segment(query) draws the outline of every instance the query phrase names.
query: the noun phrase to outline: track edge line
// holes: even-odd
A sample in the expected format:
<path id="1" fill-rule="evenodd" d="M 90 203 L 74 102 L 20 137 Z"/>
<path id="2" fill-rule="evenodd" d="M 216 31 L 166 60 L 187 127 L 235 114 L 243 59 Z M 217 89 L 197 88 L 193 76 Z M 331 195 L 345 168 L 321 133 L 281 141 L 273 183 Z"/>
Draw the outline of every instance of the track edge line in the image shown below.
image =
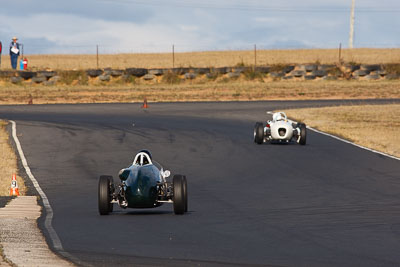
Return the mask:
<path id="1" fill-rule="evenodd" d="M 386 153 L 369 148 L 355 143 L 337 136 L 318 130 L 309 126 L 307 126 L 307 128 L 317 133 L 325 135 L 343 142 L 346 143 L 347 143 L 365 150 L 387 157 L 397 160 L 400 160 L 400 158 Z"/>
<path id="2" fill-rule="evenodd" d="M 350 141 L 328 133 L 321 131 L 309 126 L 306 126 L 306 128 L 311 130 L 317 133 L 328 136 L 332 138 L 336 139 L 345 143 L 350 144 L 357 147 L 374 153 L 400 161 L 400 158 L 393 155 L 392 155 L 379 151 L 363 146 Z M 266 113 L 271 115 L 274 111 L 267 111 Z M 298 122 L 293 120 L 293 122 L 297 123 Z"/>
<path id="3" fill-rule="evenodd" d="M 64 257 L 73 261 L 74 262 L 81 262 L 77 258 L 65 251 L 59 238 L 55 230 L 52 226 L 53 210 L 48 199 L 46 195 L 40 186 L 38 182 L 32 173 L 25 156 L 20 142 L 17 136 L 16 129 L 16 122 L 12 120 L 8 120 L 12 123 L 12 136 L 14 140 L 21 161 L 26 173 L 29 178 L 42 199 L 46 212 L 45 222 L 44 225 L 49 234 L 53 247 L 58 253 Z"/>

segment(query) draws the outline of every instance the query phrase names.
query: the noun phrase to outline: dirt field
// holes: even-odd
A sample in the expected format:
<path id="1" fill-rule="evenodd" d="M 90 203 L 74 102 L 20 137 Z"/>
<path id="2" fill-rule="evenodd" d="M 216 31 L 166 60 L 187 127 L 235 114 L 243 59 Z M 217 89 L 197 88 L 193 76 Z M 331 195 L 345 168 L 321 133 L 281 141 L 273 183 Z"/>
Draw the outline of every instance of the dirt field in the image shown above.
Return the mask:
<path id="1" fill-rule="evenodd" d="M 115 84 L 104 86 L 100 85 L 74 86 L 21 86 L 14 85 L 0 86 L 0 104 L 27 104 L 31 94 L 34 104 L 57 103 L 90 103 L 113 102 L 141 102 L 146 98 L 150 102 L 193 101 L 237 101 L 260 100 L 331 99 L 360 99 L 383 98 L 400 98 L 400 80 L 386 81 L 289 81 L 270 82 L 248 81 L 232 81 L 226 82 L 222 80 L 217 82 L 194 84 L 187 83 L 177 84 L 133 84 L 129 86 L 125 85 Z"/>
<path id="2" fill-rule="evenodd" d="M 0 196 L 9 196 L 9 192 L 11 183 L 12 175 L 14 174 L 18 174 L 17 165 L 17 160 L 13 150 L 12 149 L 9 144 L 9 139 L 5 127 L 8 124 L 5 122 L 0 120 Z M 22 178 L 17 175 L 17 180 L 19 188 L 20 195 L 25 195 L 25 188 L 24 183 Z"/>
<path id="3" fill-rule="evenodd" d="M 305 122 L 309 126 L 334 135 L 343 137 L 356 143 L 394 156 L 400 157 L 400 104 L 392 104 L 390 105 L 375 105 L 353 106 L 345 106 L 318 108 L 313 108 L 289 110 L 285 110 L 288 116 L 296 120 Z"/>
<path id="4" fill-rule="evenodd" d="M 220 67 L 242 65 L 254 66 L 255 60 L 255 55 L 253 50 L 245 50 L 241 51 L 218 51 L 175 53 L 175 67 Z M 290 64 L 318 63 L 325 64 L 333 64 L 339 62 L 339 49 L 301 49 L 299 50 L 261 50 L 257 51 L 257 65 Z M 152 68 L 169 68 L 173 67 L 172 53 L 138 53 L 136 54 L 129 54 L 99 55 L 99 68 L 111 67 L 116 69 L 121 68 L 121 69 L 133 67 Z M 68 70 L 97 68 L 97 62 L 96 55 L 27 55 L 29 68 L 34 70 L 39 69 Z M 375 64 L 392 63 L 396 63 L 400 62 L 400 49 L 380 49 L 360 48 L 358 49 L 343 49 L 341 53 L 341 60 L 350 63 Z M 10 69 L 10 64 L 9 56 L 5 55 L 2 58 L 2 69 Z"/>

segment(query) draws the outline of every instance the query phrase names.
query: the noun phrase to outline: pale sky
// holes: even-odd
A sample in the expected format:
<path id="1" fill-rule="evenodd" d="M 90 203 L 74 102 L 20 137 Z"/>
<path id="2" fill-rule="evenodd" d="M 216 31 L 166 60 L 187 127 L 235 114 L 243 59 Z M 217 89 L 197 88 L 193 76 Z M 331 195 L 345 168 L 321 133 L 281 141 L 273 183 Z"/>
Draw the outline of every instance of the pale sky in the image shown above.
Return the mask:
<path id="1" fill-rule="evenodd" d="M 17 36 L 24 47 L 26 54 L 64 53 L 95 53 L 97 44 L 101 53 L 169 52 L 173 43 L 176 51 L 191 51 L 252 49 L 255 43 L 261 49 L 320 48 L 337 48 L 341 42 L 344 48 L 348 46 L 351 0 L 289 0 L 285 1 L 255 0 L 86 0 L 24 0 L 12 1 L 0 0 L 0 39 L 7 47 L 13 36 Z M 354 47 L 400 47 L 400 0 L 356 0 Z"/>

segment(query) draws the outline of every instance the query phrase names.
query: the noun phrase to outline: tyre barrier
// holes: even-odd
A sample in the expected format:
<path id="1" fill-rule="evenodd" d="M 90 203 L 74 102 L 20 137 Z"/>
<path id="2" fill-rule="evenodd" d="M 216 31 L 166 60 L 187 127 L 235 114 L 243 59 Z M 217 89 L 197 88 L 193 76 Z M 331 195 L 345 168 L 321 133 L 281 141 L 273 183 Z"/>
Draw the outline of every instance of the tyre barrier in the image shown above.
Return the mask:
<path id="1" fill-rule="evenodd" d="M 259 66 L 261 67 L 257 67 L 256 66 L 255 71 L 260 73 L 262 74 L 266 74 L 269 73 L 271 68 L 268 66 Z"/>
<path id="2" fill-rule="evenodd" d="M 36 72 L 26 71 L 21 71 L 17 73 L 19 74 L 18 75 L 25 80 L 31 79 L 37 75 L 37 73 Z"/>
<path id="3" fill-rule="evenodd" d="M 162 69 L 149 69 L 148 72 L 148 74 L 159 76 L 164 74 L 164 70 Z"/>
<path id="4" fill-rule="evenodd" d="M 364 70 L 369 72 L 382 70 L 381 66 L 379 65 L 374 64 L 372 65 L 366 65 L 364 64 L 359 67 L 361 68 L 359 69 Z"/>
<path id="5" fill-rule="evenodd" d="M 111 76 L 107 74 L 103 74 L 99 76 L 98 75 L 99 80 L 103 82 L 107 82 L 110 81 L 111 77 Z"/>
<path id="6" fill-rule="evenodd" d="M 355 73 L 354 71 L 352 75 L 354 76 L 352 77 L 363 77 L 368 75 L 369 73 L 369 71 L 360 69 L 358 70 L 356 70 Z"/>
<path id="7" fill-rule="evenodd" d="M 119 70 L 115 69 L 117 70 L 111 70 L 110 75 L 113 77 L 118 77 L 123 75 L 124 73 L 124 71 L 123 70 Z"/>
<path id="8" fill-rule="evenodd" d="M 335 65 L 327 64 L 320 64 L 322 65 L 318 65 L 318 70 L 327 71 L 329 71 L 337 67 Z"/>
<path id="9" fill-rule="evenodd" d="M 192 80 L 196 78 L 198 76 L 194 73 L 185 73 L 184 75 L 184 79 L 188 80 Z"/>
<path id="10" fill-rule="evenodd" d="M 210 68 L 196 68 L 192 70 L 194 71 L 192 72 L 199 74 L 199 75 L 203 75 L 209 73 L 210 73 Z"/>
<path id="11" fill-rule="evenodd" d="M 86 71 L 87 75 L 93 78 L 95 78 L 103 74 L 103 70 L 99 69 L 90 69 Z"/>
<path id="12" fill-rule="evenodd" d="M 316 71 L 318 69 L 318 65 L 313 64 L 311 65 L 302 65 L 298 66 L 299 69 L 303 71 L 308 72 Z"/>
<path id="13" fill-rule="evenodd" d="M 170 69 L 171 72 L 178 75 L 183 75 L 191 70 L 189 69 L 191 68 L 174 68 Z"/>
<path id="14" fill-rule="evenodd" d="M 325 70 L 315 70 L 311 72 L 311 75 L 321 78 L 322 77 L 327 76 L 327 71 Z"/>
<path id="15" fill-rule="evenodd" d="M 39 84 L 37 83 L 42 83 L 48 80 L 47 79 L 45 76 L 36 76 L 32 78 L 32 82 L 36 83 Z"/>
<path id="16" fill-rule="evenodd" d="M 143 68 L 127 68 L 125 72 L 126 74 L 137 77 L 141 77 L 147 74 L 148 74 L 148 70 Z"/>
<path id="17" fill-rule="evenodd" d="M 144 75 L 143 78 L 144 80 L 149 81 L 155 79 L 156 76 L 153 74 L 147 73 L 149 74 Z"/>
<path id="18" fill-rule="evenodd" d="M 379 65 L 375 64 L 341 65 L 340 66 L 325 64 L 301 64 L 295 65 L 260 66 L 254 67 L 245 66 L 227 67 L 205 68 L 188 68 L 184 67 L 174 68 L 155 68 L 151 69 L 139 68 L 115 69 L 110 68 L 100 69 L 89 69 L 85 71 L 53 71 L 49 70 L 31 71 L 20 71 L 0 70 L 0 80 L 8 81 L 14 84 L 25 83 L 52 85 L 62 83 L 71 84 L 71 81 L 66 82 L 65 77 L 70 77 L 70 79 L 83 79 L 93 83 L 98 82 L 103 83 L 116 81 L 120 81 L 130 83 L 137 79 L 149 82 L 161 83 L 163 75 L 168 74 L 172 74 L 176 75 L 179 81 L 191 81 L 199 79 L 219 80 L 220 79 L 237 79 L 241 77 L 246 78 L 249 74 L 256 73 L 258 77 L 268 80 L 342 80 L 346 79 L 375 80 L 393 80 L 400 79 L 400 64 L 393 64 Z"/>
<path id="19" fill-rule="evenodd" d="M 297 78 L 305 76 L 306 72 L 303 70 L 294 70 L 291 72 L 292 76 L 297 77 Z"/>
<path id="20" fill-rule="evenodd" d="M 22 78 L 20 77 L 11 77 L 10 80 L 11 83 L 16 84 L 17 84 L 22 82 Z"/>
<path id="21" fill-rule="evenodd" d="M 285 73 L 283 72 L 272 72 L 268 75 L 271 77 L 276 79 L 277 78 L 281 78 L 285 76 Z"/>
<path id="22" fill-rule="evenodd" d="M 314 75 L 307 75 L 303 77 L 306 79 L 304 80 L 312 80 L 316 79 L 316 76 Z"/>
<path id="23" fill-rule="evenodd" d="M 291 65 L 287 66 L 285 66 L 282 71 L 285 73 L 289 73 L 295 69 L 295 66 Z"/>
<path id="24" fill-rule="evenodd" d="M 238 72 L 230 72 L 226 74 L 229 76 L 228 77 L 233 79 L 234 77 L 235 79 L 240 77 L 240 73 Z"/>

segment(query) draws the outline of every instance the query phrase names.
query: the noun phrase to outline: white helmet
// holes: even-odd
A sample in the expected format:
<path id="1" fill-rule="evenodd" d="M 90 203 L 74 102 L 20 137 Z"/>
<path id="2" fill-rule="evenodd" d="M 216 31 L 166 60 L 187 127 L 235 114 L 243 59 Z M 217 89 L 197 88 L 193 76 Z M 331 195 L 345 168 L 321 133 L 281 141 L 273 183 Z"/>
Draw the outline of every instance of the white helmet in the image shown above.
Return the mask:
<path id="1" fill-rule="evenodd" d="M 277 112 L 279 113 L 274 113 L 273 116 L 273 121 L 276 121 L 283 120 L 283 118 L 281 114 L 282 113 Z"/>
<path id="2" fill-rule="evenodd" d="M 278 113 L 274 113 L 273 116 L 273 121 L 277 121 L 286 120 L 286 118 L 287 118 L 285 113 L 283 112 L 276 112 Z"/>

